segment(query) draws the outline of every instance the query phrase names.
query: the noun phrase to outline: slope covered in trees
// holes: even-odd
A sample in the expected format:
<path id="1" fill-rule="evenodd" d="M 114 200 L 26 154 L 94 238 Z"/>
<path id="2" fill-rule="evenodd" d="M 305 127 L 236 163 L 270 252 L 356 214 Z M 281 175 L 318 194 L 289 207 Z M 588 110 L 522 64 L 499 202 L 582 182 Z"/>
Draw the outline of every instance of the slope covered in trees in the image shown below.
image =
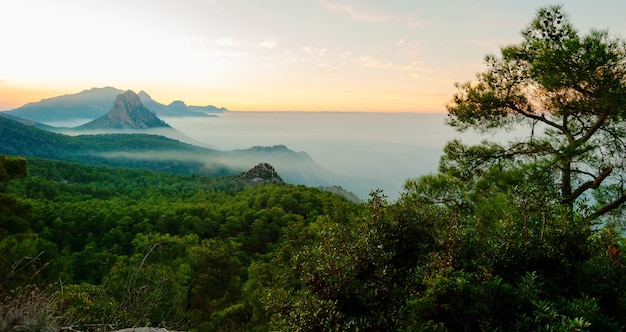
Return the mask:
<path id="1" fill-rule="evenodd" d="M 1 199 L 12 203 L 2 205 L 9 213 L 2 213 L 0 251 L 3 263 L 0 267 L 0 289 L 9 291 L 33 284 L 56 292 L 54 306 L 61 306 L 64 325 L 89 326 L 108 323 L 117 326 L 136 326 L 165 323 L 172 328 L 184 323 L 226 325 L 239 321 L 231 315 L 247 315 L 250 308 L 244 305 L 242 289 L 247 277 L 247 269 L 252 261 L 264 261 L 289 228 L 310 224 L 337 204 L 358 211 L 356 206 L 335 195 L 308 187 L 288 185 L 255 185 L 237 178 L 212 178 L 197 176 L 184 176 L 140 170 L 91 166 L 40 159 L 29 159 L 26 177 L 26 160 L 3 156 L 4 181 L 11 179 Z"/>
<path id="2" fill-rule="evenodd" d="M 358 206 L 330 193 L 302 186 L 271 184 L 253 186 L 231 179 L 90 166 L 38 159 L 25 160 L 13 157 L 0 157 L 1 199 L 6 202 L 0 221 L 1 290 L 5 292 L 0 311 L 0 328 L 73 326 L 82 330 L 106 330 L 113 327 L 156 326 L 190 330 L 257 331 L 619 331 L 626 330 L 626 259 L 619 249 L 623 246 L 623 143 L 626 54 L 623 42 L 596 31 L 582 37 L 570 24 L 560 6 L 540 9 L 518 45 L 503 48 L 501 57 L 488 56 L 488 69 L 475 83 L 462 84 L 449 107 L 451 124 L 463 129 L 493 130 L 524 121 L 529 124 L 529 139 L 504 145 L 486 142 L 472 147 L 453 140 L 445 149 L 439 173 L 408 180 L 400 199 L 389 203 L 381 191 L 373 191 L 367 203 Z M 33 307 L 32 313 L 10 320 L 7 313 L 22 313 Z M 547 133 L 535 136 L 541 122 Z"/>
<path id="3" fill-rule="evenodd" d="M 296 152 L 283 145 L 268 147 L 253 147 L 241 150 L 223 151 L 196 146 L 161 136 L 145 134 L 108 134 L 71 136 L 54 133 L 23 124 L 0 114 L 0 154 L 52 159 L 76 162 L 86 164 L 137 168 L 181 174 L 193 174 L 209 176 L 237 175 L 262 162 L 268 162 L 279 171 L 281 176 L 286 182 L 314 186 L 325 186 L 347 184 L 358 189 L 362 186 L 357 179 L 350 179 L 322 168 L 306 152 Z"/>

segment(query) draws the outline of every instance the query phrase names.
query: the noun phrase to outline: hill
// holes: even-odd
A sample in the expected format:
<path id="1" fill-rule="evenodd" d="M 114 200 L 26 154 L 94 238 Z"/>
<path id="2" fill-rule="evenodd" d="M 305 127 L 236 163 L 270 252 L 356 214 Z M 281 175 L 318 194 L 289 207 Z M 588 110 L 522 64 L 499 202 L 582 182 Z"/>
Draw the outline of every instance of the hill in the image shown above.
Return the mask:
<path id="1" fill-rule="evenodd" d="M 102 88 L 94 88 L 82 91 L 78 93 L 59 96 L 42 100 L 38 102 L 31 102 L 13 110 L 7 111 L 7 113 L 21 118 L 37 122 L 54 122 L 78 120 L 91 120 L 99 117 L 107 113 L 119 94 L 124 93 L 124 91 L 113 87 L 106 87 Z M 154 112 L 158 116 L 209 116 L 205 113 L 220 113 L 228 110 L 224 108 L 218 108 L 214 106 L 188 106 L 182 102 L 174 102 L 167 106 L 153 100 L 146 92 L 142 91 L 138 95 L 147 108 Z"/>
<path id="2" fill-rule="evenodd" d="M 248 171 L 239 176 L 235 178 L 237 182 L 252 184 L 284 184 L 284 181 L 282 179 L 271 165 L 267 163 L 261 163 Z"/>
<path id="3" fill-rule="evenodd" d="M 119 129 L 139 129 L 162 128 L 171 128 L 169 125 L 160 119 L 152 112 L 143 105 L 138 95 L 129 90 L 121 94 L 119 94 L 107 114 L 101 116 L 83 125 L 76 127 L 77 130 L 96 130 Z"/>
<path id="4" fill-rule="evenodd" d="M 185 104 L 185 102 L 178 100 L 166 105 L 156 102 L 144 91 L 141 91 L 137 94 L 145 106 L 159 116 L 183 117 L 188 116 L 195 117 L 216 116 L 215 114 L 221 113 L 227 111 L 227 109 L 222 107 L 220 108 L 210 105 L 204 106 L 189 106 Z M 206 113 L 216 113 L 214 114 L 208 114 Z"/>
<path id="5" fill-rule="evenodd" d="M 0 154 L 0 174 L 10 175 L 0 180 L 0 199 L 0 255 L 7 264 L 0 264 L 0 321 L 2 331 L 69 330 L 93 331 L 104 325 L 110 330 L 152 324 L 152 316 L 172 330 L 218 331 L 229 324 L 232 308 L 240 302 L 248 268 L 259 262 L 267 260 L 286 234 L 318 220 L 330 206 L 341 206 L 350 211 L 359 211 L 360 207 L 347 202 L 336 195 L 313 188 L 279 183 L 277 175 L 266 165 L 260 165 L 237 178 L 190 176 L 131 169 L 93 166 L 35 158 L 4 158 Z M 55 303 L 56 310 L 42 319 L 32 319 L 33 313 L 46 312 L 48 303 Z M 223 312 L 228 314 L 211 324 L 200 322 Z M 141 268 L 134 268 L 137 255 L 146 256 Z M 152 307 L 152 303 L 158 303 L 162 310 L 155 314 L 143 306 Z M 54 328 L 38 328 L 52 321 L 58 321 Z M 258 185 L 257 177 L 269 180 L 270 184 Z M 45 287 L 61 279 L 62 287 Z M 186 316 L 199 318 L 189 325 Z M 54 288 L 55 294 L 38 292 Z M 152 298 L 153 290 L 165 292 Z M 137 271 L 128 281 L 130 268 Z M 177 257 L 182 254 L 189 260 L 183 262 Z M 215 303 L 206 305 L 205 299 Z M 30 288 L 28 284 L 42 286 Z"/>
<path id="6" fill-rule="evenodd" d="M 316 187 L 340 184 L 347 188 L 353 188 L 340 182 L 346 179 L 321 167 L 306 152 L 296 152 L 283 145 L 268 147 L 253 147 L 245 150 L 221 151 L 188 144 L 162 136 L 143 134 L 105 134 L 69 136 L 44 130 L 10 119 L 5 116 L 0 116 L 0 154 L 78 162 L 84 164 L 134 168 L 168 172 L 178 174 L 191 174 L 211 176 L 237 175 L 261 163 L 270 163 L 286 183 L 299 184 Z"/>
<path id="7" fill-rule="evenodd" d="M 26 104 L 14 110 L 8 111 L 6 113 L 28 120 L 39 122 L 65 121 L 79 119 L 94 119 L 105 114 L 118 95 L 124 91 L 111 87 L 94 88 L 74 94 L 64 95 Z"/>

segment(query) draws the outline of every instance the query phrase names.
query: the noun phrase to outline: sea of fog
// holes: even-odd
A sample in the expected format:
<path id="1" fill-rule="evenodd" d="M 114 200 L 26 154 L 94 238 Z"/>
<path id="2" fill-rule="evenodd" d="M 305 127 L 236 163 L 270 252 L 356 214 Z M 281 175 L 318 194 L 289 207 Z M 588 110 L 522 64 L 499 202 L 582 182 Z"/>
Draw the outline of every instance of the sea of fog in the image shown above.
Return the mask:
<path id="1" fill-rule="evenodd" d="M 437 171 L 438 164 L 443 148 L 448 141 L 457 138 L 468 144 L 475 144 L 484 139 L 507 141 L 515 134 L 481 136 L 471 132 L 461 133 L 445 124 L 446 113 L 378 113 L 356 112 L 252 112 L 230 111 L 214 117 L 161 117 L 164 121 L 190 138 L 193 144 L 224 150 L 246 149 L 255 146 L 265 146 L 284 145 L 297 152 L 305 152 L 321 166 L 333 172 L 365 182 L 368 189 L 382 189 L 389 198 L 396 199 L 402 190 L 406 180 Z M 89 119 L 58 123 L 47 123 L 54 126 L 73 127 L 89 121 Z M 362 198 L 367 198 L 367 193 L 356 192 Z"/>
<path id="2" fill-rule="evenodd" d="M 299 152 L 303 151 L 324 168 L 346 176 L 362 178 L 364 182 L 372 179 L 373 189 L 383 189 L 386 195 L 393 199 L 398 197 L 407 179 L 430 173 L 436 172 L 443 147 L 449 141 L 457 137 L 468 143 L 476 143 L 485 138 L 469 133 L 460 133 L 444 124 L 446 115 L 442 113 L 432 114 L 405 113 L 323 112 L 239 112 L 232 111 L 206 118 L 163 117 L 164 121 L 193 139 L 205 145 L 222 150 L 244 149 L 254 146 L 286 145 L 289 149 Z"/>

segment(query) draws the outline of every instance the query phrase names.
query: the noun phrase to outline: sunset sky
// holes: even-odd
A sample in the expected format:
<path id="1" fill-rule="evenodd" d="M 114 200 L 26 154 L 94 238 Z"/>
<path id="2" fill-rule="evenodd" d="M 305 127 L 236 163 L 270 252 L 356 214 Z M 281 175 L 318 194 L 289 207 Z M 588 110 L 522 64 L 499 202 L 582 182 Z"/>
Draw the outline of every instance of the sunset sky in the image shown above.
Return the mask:
<path id="1" fill-rule="evenodd" d="M 369 0 L 1 0 L 0 8 L 0 109 L 11 109 L 29 102 L 98 87 L 112 86 L 121 89 L 144 90 L 161 103 L 168 104 L 174 100 L 183 100 L 190 105 L 212 105 L 238 110 L 439 112 L 445 110 L 445 105 L 455 91 L 454 82 L 471 80 L 483 67 L 483 55 L 497 53 L 501 46 L 521 41 L 520 31 L 532 18 L 539 7 L 550 4 L 543 1 L 461 0 L 449 1 Z M 614 35 L 626 36 L 626 1 L 621 0 L 561 1 L 576 27 L 585 34 L 591 28 L 607 29 Z"/>

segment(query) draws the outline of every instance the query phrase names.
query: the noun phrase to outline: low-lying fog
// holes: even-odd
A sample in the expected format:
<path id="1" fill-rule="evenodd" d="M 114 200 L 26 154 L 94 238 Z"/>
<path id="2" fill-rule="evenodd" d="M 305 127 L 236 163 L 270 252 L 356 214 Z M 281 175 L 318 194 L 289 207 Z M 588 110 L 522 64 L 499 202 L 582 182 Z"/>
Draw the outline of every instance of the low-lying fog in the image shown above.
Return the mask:
<path id="1" fill-rule="evenodd" d="M 460 133 L 445 124 L 446 113 L 421 114 L 415 113 L 365 113 L 317 112 L 231 112 L 220 113 L 217 117 L 161 117 L 170 125 L 190 138 L 193 144 L 224 150 L 246 149 L 255 146 L 284 145 L 297 152 L 304 151 L 321 166 L 331 171 L 366 182 L 368 190 L 381 189 L 393 200 L 398 197 L 407 179 L 437 171 L 438 162 L 446 142 L 458 137 L 465 143 L 475 144 L 486 138 L 505 141 L 514 134 L 480 136 L 472 132 Z M 60 123 L 47 123 L 58 126 L 73 127 L 90 121 L 86 119 Z M 360 198 L 367 198 L 367 193 L 359 192 Z"/>
<path id="2" fill-rule="evenodd" d="M 164 121 L 193 139 L 215 148 L 223 150 L 243 149 L 256 146 L 284 145 L 293 150 L 306 152 L 322 167 L 347 176 L 382 180 L 387 185 L 382 188 L 390 198 L 396 198 L 403 187 L 405 180 L 436 171 L 444 145 L 454 138 L 459 138 L 468 143 L 476 143 L 484 138 L 471 133 L 460 133 L 444 124 L 445 114 L 383 113 L 293 112 L 226 112 L 217 117 L 203 118 L 162 117 Z"/>

